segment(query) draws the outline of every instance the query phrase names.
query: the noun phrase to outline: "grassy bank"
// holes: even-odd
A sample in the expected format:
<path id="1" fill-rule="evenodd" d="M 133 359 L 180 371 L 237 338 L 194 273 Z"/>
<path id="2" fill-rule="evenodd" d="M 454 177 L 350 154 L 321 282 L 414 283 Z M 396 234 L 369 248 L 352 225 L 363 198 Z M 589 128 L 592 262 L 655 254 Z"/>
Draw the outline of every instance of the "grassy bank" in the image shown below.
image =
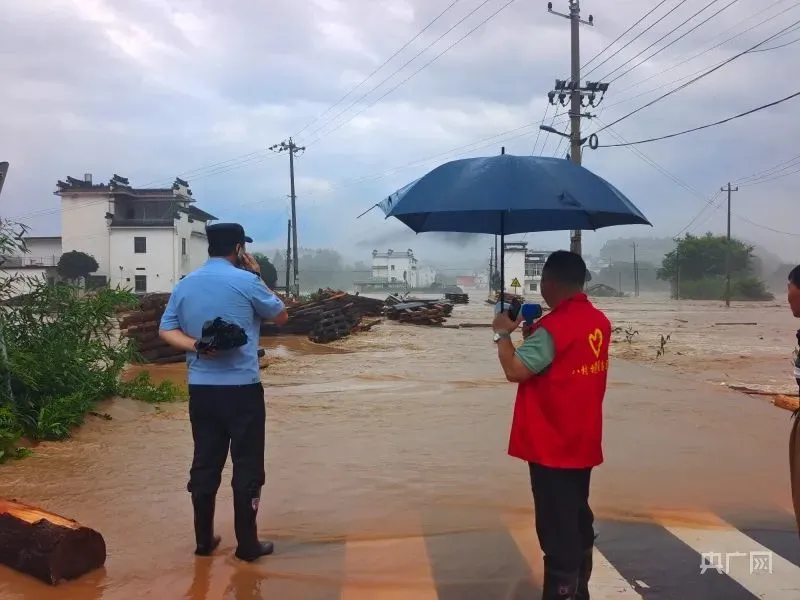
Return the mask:
<path id="1" fill-rule="evenodd" d="M 27 453 L 18 447 L 22 437 L 32 441 L 66 439 L 79 426 L 100 400 L 115 396 L 124 396 L 154 403 L 178 399 L 181 395 L 177 387 L 167 382 L 155 386 L 144 373 L 126 382 L 121 379 L 122 371 L 136 356 L 130 341 L 116 335 L 117 315 L 120 310 L 135 306 L 137 299 L 130 291 L 102 289 L 87 294 L 75 285 L 48 285 L 44 280 L 28 279 L 3 273 L 0 282 L 0 418 L 0 462 Z M 20 230 L 4 221 L 0 226 L 0 256 L 24 249 Z"/>

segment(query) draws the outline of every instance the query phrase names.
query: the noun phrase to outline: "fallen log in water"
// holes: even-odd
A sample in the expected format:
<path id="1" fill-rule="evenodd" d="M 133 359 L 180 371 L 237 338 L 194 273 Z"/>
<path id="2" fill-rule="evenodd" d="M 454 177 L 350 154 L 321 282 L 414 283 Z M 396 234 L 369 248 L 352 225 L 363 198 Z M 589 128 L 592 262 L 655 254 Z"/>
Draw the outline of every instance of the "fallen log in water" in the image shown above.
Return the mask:
<path id="1" fill-rule="evenodd" d="M 10 500 L 0 499 L 0 563 L 52 585 L 56 585 L 62 580 L 72 580 L 103 566 L 106 559 L 106 544 L 101 534 L 74 521 L 46 511 Z"/>

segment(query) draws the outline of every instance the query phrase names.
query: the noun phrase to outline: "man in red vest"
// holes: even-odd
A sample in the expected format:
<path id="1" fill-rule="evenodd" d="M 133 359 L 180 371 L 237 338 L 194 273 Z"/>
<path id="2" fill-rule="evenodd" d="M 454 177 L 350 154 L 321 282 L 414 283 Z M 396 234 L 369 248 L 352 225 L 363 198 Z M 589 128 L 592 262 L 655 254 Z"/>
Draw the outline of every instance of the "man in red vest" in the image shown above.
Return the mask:
<path id="1" fill-rule="evenodd" d="M 493 323 L 499 359 L 507 379 L 518 384 L 508 454 L 528 462 L 535 507 L 536 530 L 544 556 L 545 578 L 542 600 L 589 600 L 588 584 L 592 569 L 592 554 L 594 541 L 593 514 L 588 501 L 592 467 L 602 464 L 602 406 L 606 389 L 611 328 L 608 318 L 589 301 L 583 290 L 588 268 L 579 254 L 558 250 L 549 256 L 543 268 L 541 283 L 541 294 L 551 311 L 530 328 L 523 328 L 524 343 L 516 350 L 510 337 L 521 321 L 514 322 L 504 313 L 497 316 Z"/>

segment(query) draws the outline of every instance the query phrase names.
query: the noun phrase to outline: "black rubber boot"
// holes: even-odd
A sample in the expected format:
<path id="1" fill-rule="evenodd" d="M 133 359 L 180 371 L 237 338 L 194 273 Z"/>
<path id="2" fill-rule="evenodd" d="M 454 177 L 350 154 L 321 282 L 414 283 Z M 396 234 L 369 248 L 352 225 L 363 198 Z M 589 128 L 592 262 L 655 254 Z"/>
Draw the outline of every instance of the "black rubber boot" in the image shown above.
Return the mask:
<path id="1" fill-rule="evenodd" d="M 259 500 L 258 496 L 254 497 L 249 493 L 234 491 L 234 522 L 235 532 L 238 544 L 235 556 L 241 560 L 252 562 L 263 556 L 272 554 L 274 550 L 273 543 L 258 540 L 256 519 Z"/>
<path id="2" fill-rule="evenodd" d="M 575 600 L 590 600 L 590 596 L 588 584 L 591 577 L 593 566 L 593 548 L 588 548 L 582 556 L 580 570 L 578 576 L 578 581 L 575 596 Z"/>
<path id="3" fill-rule="evenodd" d="M 192 494 L 192 500 L 194 511 L 194 524 L 196 540 L 196 547 L 195 554 L 199 556 L 210 556 L 220 543 L 221 537 L 214 535 L 215 496 L 211 495 Z"/>
<path id="4" fill-rule="evenodd" d="M 578 574 L 545 569 L 542 600 L 576 600 L 576 592 L 578 580 Z"/>

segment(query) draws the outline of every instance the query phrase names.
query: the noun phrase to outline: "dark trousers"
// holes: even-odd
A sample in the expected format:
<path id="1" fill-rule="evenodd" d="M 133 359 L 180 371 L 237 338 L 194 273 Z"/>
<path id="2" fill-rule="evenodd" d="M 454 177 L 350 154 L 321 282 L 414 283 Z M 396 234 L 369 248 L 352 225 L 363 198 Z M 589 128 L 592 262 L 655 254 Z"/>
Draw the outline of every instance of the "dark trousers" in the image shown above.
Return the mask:
<path id="1" fill-rule="evenodd" d="M 235 492 L 245 492 L 256 498 L 265 482 L 265 415 L 264 389 L 261 383 L 236 386 L 208 385 L 189 385 L 189 413 L 194 443 L 194 455 L 187 489 L 192 494 L 215 495 L 221 483 L 221 474 L 226 461 L 229 449 L 233 465 L 233 475 L 231 484 Z"/>
<path id="2" fill-rule="evenodd" d="M 545 570 L 567 573 L 575 573 L 580 569 L 582 554 L 592 547 L 594 542 L 594 516 L 589 505 L 589 494 L 591 469 L 566 469 L 552 468 L 529 462 L 529 468 L 535 508 L 536 531 L 544 556 Z"/>

